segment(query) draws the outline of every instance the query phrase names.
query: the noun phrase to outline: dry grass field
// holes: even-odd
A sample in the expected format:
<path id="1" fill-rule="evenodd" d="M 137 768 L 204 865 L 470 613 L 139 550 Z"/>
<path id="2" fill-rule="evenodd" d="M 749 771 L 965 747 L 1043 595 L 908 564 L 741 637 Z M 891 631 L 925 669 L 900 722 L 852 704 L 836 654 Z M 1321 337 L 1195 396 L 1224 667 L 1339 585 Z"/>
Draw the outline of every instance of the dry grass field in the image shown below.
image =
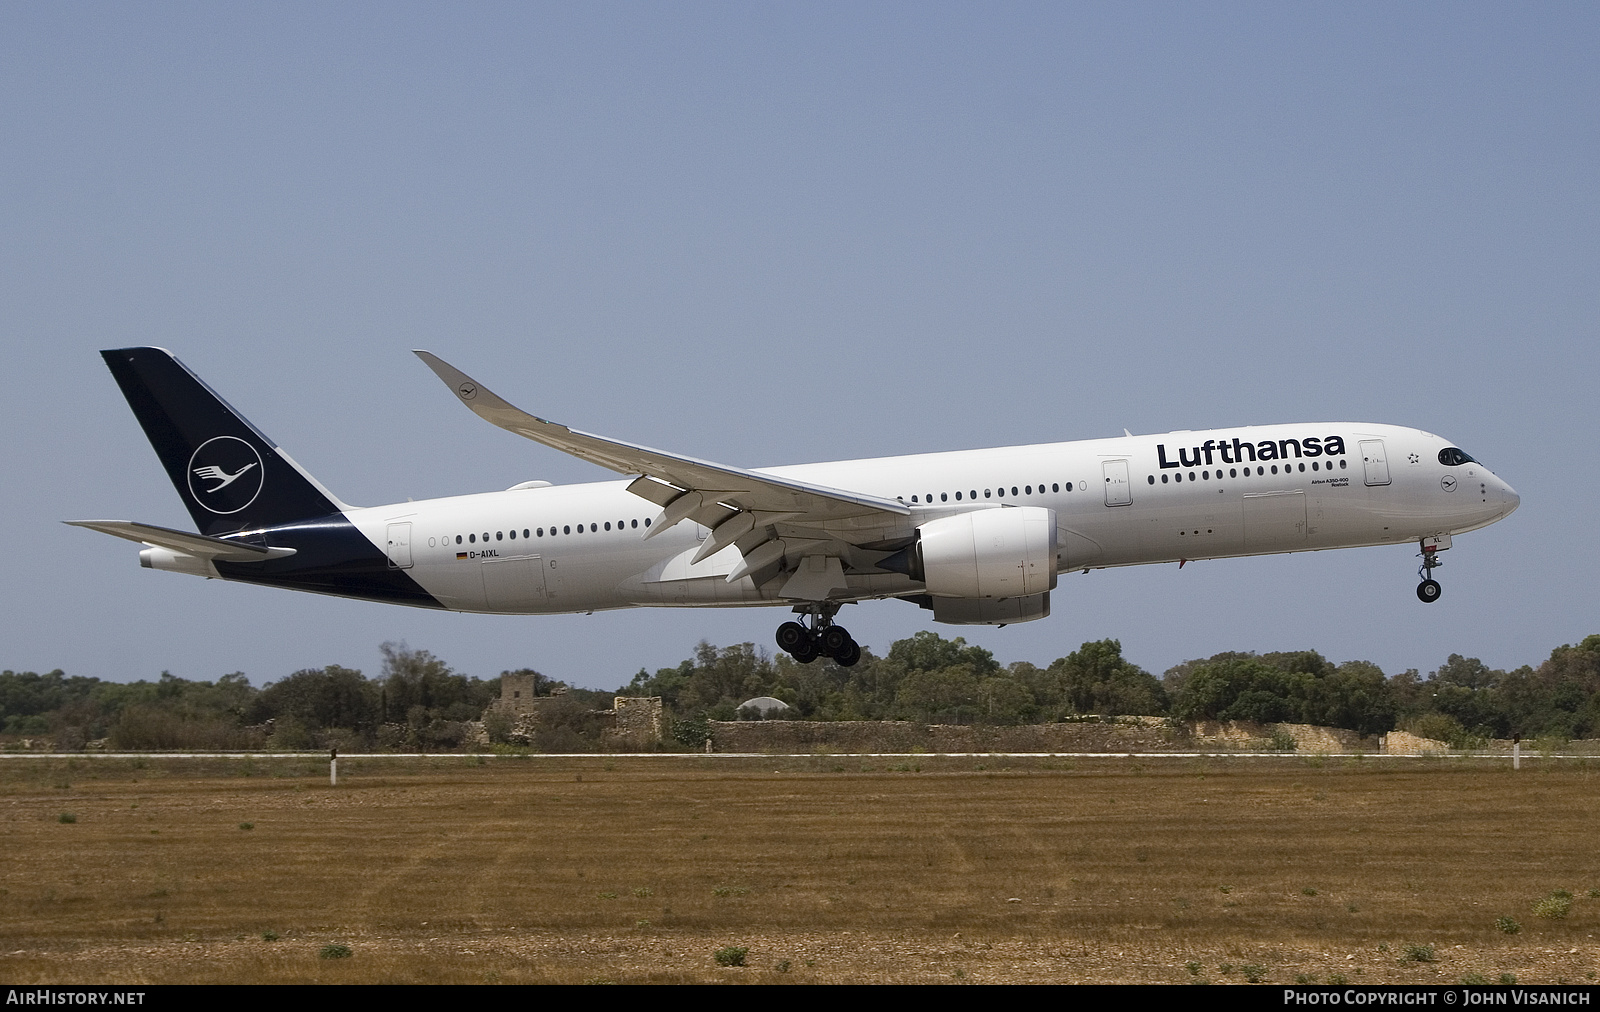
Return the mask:
<path id="1" fill-rule="evenodd" d="M 325 764 L 294 760 L 0 760 L 0 979 L 19 983 L 308 982 L 1189 982 L 1454 983 L 1464 979 L 1590 982 L 1600 970 L 1600 763 L 1533 760 L 1515 774 L 1505 764 L 1455 760 L 1177 759 L 541 758 L 475 759 L 343 759 L 339 788 L 328 787 Z M 1559 889 L 1571 894 L 1564 917 L 1537 916 L 1533 907 Z M 718 966 L 716 952 L 743 947 L 745 966 Z M 346 946 L 348 958 L 321 958 L 328 945 Z M 1499 917 L 1521 924 L 1515 935 L 1496 928 Z"/>

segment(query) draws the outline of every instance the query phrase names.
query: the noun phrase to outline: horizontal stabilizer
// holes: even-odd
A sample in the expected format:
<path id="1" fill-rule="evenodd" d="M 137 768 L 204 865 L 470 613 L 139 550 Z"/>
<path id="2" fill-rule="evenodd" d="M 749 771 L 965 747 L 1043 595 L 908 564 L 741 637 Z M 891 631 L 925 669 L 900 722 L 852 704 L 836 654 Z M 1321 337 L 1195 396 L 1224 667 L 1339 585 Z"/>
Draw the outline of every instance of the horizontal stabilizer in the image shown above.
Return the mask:
<path id="1" fill-rule="evenodd" d="M 129 521 L 95 520 L 91 521 L 64 521 L 69 525 L 83 527 L 128 540 L 201 558 L 231 562 L 261 562 L 296 554 L 295 548 L 265 547 Z"/>

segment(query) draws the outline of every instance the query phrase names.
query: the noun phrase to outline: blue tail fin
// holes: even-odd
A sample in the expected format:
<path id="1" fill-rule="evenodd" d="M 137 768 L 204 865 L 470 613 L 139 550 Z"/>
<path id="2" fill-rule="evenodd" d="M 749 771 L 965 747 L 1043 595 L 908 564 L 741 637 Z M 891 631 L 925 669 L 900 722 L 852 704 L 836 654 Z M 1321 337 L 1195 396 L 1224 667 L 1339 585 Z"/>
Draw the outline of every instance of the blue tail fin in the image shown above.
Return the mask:
<path id="1" fill-rule="evenodd" d="M 217 535 L 327 516 L 345 507 L 168 351 L 149 347 L 101 351 L 102 355 L 201 533 Z"/>

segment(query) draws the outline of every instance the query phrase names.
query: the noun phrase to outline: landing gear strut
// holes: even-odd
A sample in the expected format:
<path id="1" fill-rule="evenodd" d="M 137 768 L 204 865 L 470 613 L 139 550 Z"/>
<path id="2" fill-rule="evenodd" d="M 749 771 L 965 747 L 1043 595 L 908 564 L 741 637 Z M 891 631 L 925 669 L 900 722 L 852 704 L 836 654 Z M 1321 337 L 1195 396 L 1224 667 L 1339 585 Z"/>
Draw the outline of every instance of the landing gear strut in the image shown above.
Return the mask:
<path id="1" fill-rule="evenodd" d="M 1442 591 L 1440 584 L 1432 578 L 1432 571 L 1442 565 L 1437 549 L 1425 542 L 1421 554 L 1422 562 L 1417 573 L 1422 579 L 1417 588 L 1417 596 L 1423 603 L 1432 603 L 1438 600 Z"/>
<path id="2" fill-rule="evenodd" d="M 793 610 L 810 619 L 810 626 L 794 621 L 785 622 L 778 628 L 776 636 L 777 645 L 801 663 L 808 663 L 821 655 L 829 656 L 841 667 L 853 667 L 861 658 L 861 649 L 844 627 L 833 624 L 832 619 L 840 606 L 835 603 L 815 603 L 797 607 Z"/>

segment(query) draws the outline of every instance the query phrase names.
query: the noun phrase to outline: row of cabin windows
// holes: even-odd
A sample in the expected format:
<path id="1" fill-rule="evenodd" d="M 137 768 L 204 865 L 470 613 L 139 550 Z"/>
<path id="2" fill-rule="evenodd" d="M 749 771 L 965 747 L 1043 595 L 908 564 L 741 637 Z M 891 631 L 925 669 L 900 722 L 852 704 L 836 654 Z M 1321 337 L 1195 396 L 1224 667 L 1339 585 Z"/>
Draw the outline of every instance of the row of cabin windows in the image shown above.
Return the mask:
<path id="1" fill-rule="evenodd" d="M 1210 480 L 1213 472 L 1203 469 L 1199 474 L 1199 480 Z M 1256 475 L 1260 476 L 1268 473 L 1269 468 L 1258 465 L 1255 469 Z M 1229 468 L 1228 477 L 1239 477 L 1239 468 Z M 1318 462 L 1314 461 L 1309 465 L 1312 472 L 1322 469 Z M 1219 468 L 1215 470 L 1215 477 L 1220 481 L 1224 476 L 1223 470 Z M 1166 484 L 1171 476 L 1163 472 L 1160 477 L 1161 483 Z M 1339 461 L 1339 469 L 1347 469 L 1348 463 L 1342 457 Z M 1270 473 L 1275 475 L 1279 473 L 1279 466 L 1275 464 L 1270 466 Z M 1291 473 L 1293 466 L 1285 463 L 1282 470 L 1286 474 Z M 1156 476 L 1152 474 L 1147 476 L 1147 482 L 1152 485 L 1156 483 Z M 1195 471 L 1188 471 L 1188 478 L 1191 482 L 1197 480 Z M 1306 463 L 1302 462 L 1297 465 L 1300 472 L 1304 472 L 1308 469 Z M 1242 469 L 1244 476 L 1249 477 L 1251 470 L 1248 466 Z M 1331 461 L 1325 463 L 1326 470 L 1333 470 L 1333 465 Z M 1178 474 L 1175 479 L 1181 483 L 1184 479 L 1184 474 Z"/>
<path id="2" fill-rule="evenodd" d="M 1046 486 L 1042 483 L 1036 487 L 1032 485 L 1022 486 L 1019 492 L 1019 486 L 1010 486 L 1009 493 L 1014 497 L 1024 495 L 1045 494 Z M 1004 498 L 1007 494 L 1007 487 L 1001 486 L 994 489 L 985 488 L 982 492 L 982 497 L 987 499 L 993 497 Z M 910 497 L 910 503 L 917 504 L 921 502 L 931 503 L 935 502 L 933 493 L 927 493 L 924 500 L 915 494 Z M 951 493 L 942 491 L 939 495 L 939 502 L 950 502 Z M 1049 487 L 1049 491 L 1059 493 L 1064 489 L 1060 483 L 1052 483 Z M 980 493 L 974 489 L 966 493 L 966 497 L 976 501 Z M 963 501 L 963 492 L 957 491 L 953 493 L 955 501 Z M 1072 492 L 1075 485 L 1070 481 L 1065 483 L 1065 491 Z M 900 499 L 904 501 L 903 495 Z"/>
<path id="3" fill-rule="evenodd" d="M 1036 487 L 1032 485 L 1010 486 L 1010 496 L 1034 495 Z M 985 488 L 982 493 L 983 498 L 1005 498 L 1008 488 L 1001 486 L 994 489 Z M 521 538 L 546 537 L 546 528 L 522 529 Z M 479 534 L 455 535 L 455 544 L 477 543 Z M 618 520 L 615 524 L 617 530 L 640 527 L 640 521 L 636 518 L 630 522 Z M 1053 483 L 1048 487 L 1051 492 L 1058 493 L 1063 490 L 1062 483 Z M 570 535 L 575 531 L 571 525 L 563 525 L 559 534 Z M 507 532 L 493 532 L 493 539 L 497 541 L 505 540 Z M 598 532 L 603 525 L 591 522 L 588 526 L 589 532 Z M 951 493 L 941 492 L 938 497 L 941 502 L 950 501 Z M 965 493 L 968 498 L 976 500 L 980 494 L 974 489 Z M 1200 471 L 1200 480 L 1210 480 L 1212 475 L 1209 471 Z M 1228 477 L 1239 477 L 1238 468 L 1229 468 Z M 1064 491 L 1071 493 L 1075 485 L 1069 481 L 1064 484 Z M 1266 475 L 1267 468 L 1259 465 L 1256 469 L 1256 475 Z M 920 496 L 913 494 L 910 501 L 916 505 L 924 500 Z M 963 501 L 963 491 L 953 492 L 955 501 Z M 1047 487 L 1042 483 L 1037 486 L 1037 494 L 1044 494 Z M 519 534 L 513 528 L 509 533 L 509 539 L 515 541 Z M 934 502 L 934 493 L 927 493 L 925 500 L 928 504 Z M 481 537 L 486 544 L 491 538 L 491 532 L 484 532 Z M 611 531 L 614 527 L 610 521 L 603 524 L 604 531 Z M 558 536 L 557 528 L 553 526 L 548 531 L 550 537 Z M 1155 484 L 1157 478 L 1152 474 L 1147 477 L 1148 484 Z M 1278 464 L 1270 467 L 1271 474 L 1279 474 Z M 1163 473 L 1160 481 L 1165 484 L 1169 482 L 1169 475 Z M 585 528 L 583 524 L 577 524 L 576 532 L 582 534 Z M 1217 468 L 1215 475 L 1219 480 L 1223 478 L 1223 471 Z M 1347 461 L 1341 458 L 1339 465 L 1341 469 L 1347 468 Z M 1319 462 L 1312 461 L 1311 470 L 1319 470 Z M 1188 481 L 1196 480 L 1195 472 L 1189 471 Z M 645 529 L 650 526 L 651 520 L 647 517 L 643 522 Z M 1306 471 L 1306 463 L 1298 464 L 1300 472 Z M 1284 472 L 1289 473 L 1291 465 L 1284 465 Z M 1245 476 L 1249 475 L 1250 468 L 1245 467 Z M 1333 469 L 1330 461 L 1326 468 Z"/>
<path id="4" fill-rule="evenodd" d="M 586 532 L 585 524 L 563 525 L 559 530 L 555 525 L 548 528 L 548 536 L 554 537 L 560 534 L 568 535 Z M 521 530 L 522 539 L 542 538 L 547 535 L 546 529 L 542 527 Z M 508 532 L 501 531 L 493 532 L 492 537 L 494 541 L 510 540 L 515 541 L 518 537 L 518 531 L 513 529 Z M 481 535 L 475 534 L 455 535 L 454 542 L 458 545 L 465 543 L 477 543 Z M 636 519 L 630 521 L 615 521 L 615 529 L 620 531 L 630 527 L 636 529 L 640 527 L 640 521 Z M 588 532 L 599 532 L 602 527 L 606 531 L 613 530 L 613 522 L 587 524 Z M 485 532 L 481 536 L 482 542 L 487 543 L 491 540 L 491 532 Z M 644 528 L 649 528 L 652 520 L 647 517 L 643 522 Z"/>

